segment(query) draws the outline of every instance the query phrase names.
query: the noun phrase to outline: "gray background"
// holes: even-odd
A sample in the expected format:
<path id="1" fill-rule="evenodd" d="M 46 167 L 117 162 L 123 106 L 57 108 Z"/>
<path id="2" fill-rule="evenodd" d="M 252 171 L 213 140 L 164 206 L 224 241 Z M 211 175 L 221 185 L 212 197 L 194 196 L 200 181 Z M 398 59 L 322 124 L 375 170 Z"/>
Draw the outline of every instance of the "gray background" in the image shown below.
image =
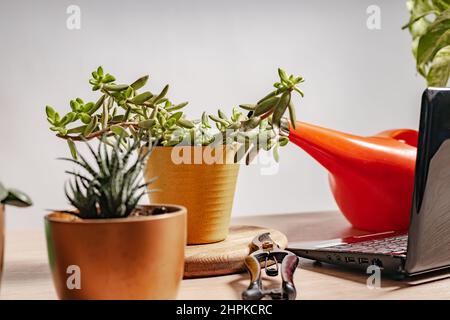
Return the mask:
<path id="1" fill-rule="evenodd" d="M 24 189 L 34 198 L 35 206 L 24 210 L 8 208 L 7 224 L 14 228 L 40 227 L 45 208 L 63 208 L 67 205 L 63 193 L 64 171 L 69 165 L 54 159 L 67 155 L 66 143 L 52 136 L 44 115 L 44 106 L 49 103 L 62 112 L 68 110 L 68 100 L 79 96 L 87 100 L 95 98 L 87 83 L 91 71 L 101 63 L 107 71 L 128 82 L 146 73 L 152 77 L 148 87 L 155 92 L 166 83 L 171 83 L 171 97 L 176 101 L 190 100 L 190 115 L 197 118 L 203 110 L 229 109 L 238 103 L 253 102 L 270 90 L 279 66 L 305 77 L 305 99 L 296 100 L 299 118 L 305 121 L 365 136 L 389 128 L 406 127 L 417 128 L 421 93 L 425 86 L 424 81 L 416 75 L 413 57 L 410 52 L 410 35 L 399 28 L 409 19 L 404 0 L 254 1 L 74 1 L 2 1 L 0 5 L 0 120 L 0 176 L 5 185 Z M 262 175 L 259 166 L 243 167 L 240 173 L 233 215 L 283 213 L 335 209 L 335 204 L 329 191 L 326 172 L 298 147 L 291 145 L 282 150 L 279 170 L 276 175 Z M 81 7 L 81 30 L 67 30 L 66 25 L 66 9 L 71 3 Z M 371 3 L 381 7 L 381 30 L 370 30 L 366 28 L 367 8 Z"/>

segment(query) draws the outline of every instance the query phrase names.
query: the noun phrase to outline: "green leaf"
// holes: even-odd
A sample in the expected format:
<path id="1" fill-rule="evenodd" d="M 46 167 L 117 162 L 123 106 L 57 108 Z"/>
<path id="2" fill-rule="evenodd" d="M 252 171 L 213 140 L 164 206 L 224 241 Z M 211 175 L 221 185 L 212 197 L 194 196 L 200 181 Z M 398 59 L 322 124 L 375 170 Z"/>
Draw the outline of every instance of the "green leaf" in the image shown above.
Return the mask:
<path id="1" fill-rule="evenodd" d="M 130 85 L 134 90 L 138 90 L 144 86 L 147 82 L 149 78 L 149 76 L 147 75 L 144 76 L 138 79 Z"/>
<path id="2" fill-rule="evenodd" d="M 432 14 L 436 13 L 435 9 L 428 11 L 421 14 L 417 16 L 411 16 L 411 18 L 408 23 L 403 26 L 402 25 L 402 30 L 407 28 L 411 28 L 416 22 Z"/>
<path id="3" fill-rule="evenodd" d="M 114 85 L 116 84 L 106 84 L 102 87 L 106 90 L 115 92 L 120 91 L 126 90 L 128 87 L 128 85 L 126 84 L 120 84 Z"/>
<path id="4" fill-rule="evenodd" d="M 2 201 L 6 205 L 10 205 L 18 207 L 27 207 L 33 205 L 32 201 L 28 195 L 19 190 L 15 189 L 9 189 L 8 192 L 8 196 Z"/>
<path id="5" fill-rule="evenodd" d="M 70 112 L 67 114 L 59 121 L 58 126 L 63 127 L 74 120 L 76 116 L 76 113 L 72 112 Z"/>
<path id="6" fill-rule="evenodd" d="M 106 74 L 104 78 L 102 79 L 102 83 L 110 83 L 115 81 L 116 80 L 114 76 L 110 74 Z"/>
<path id="7" fill-rule="evenodd" d="M 93 102 L 90 102 L 86 104 L 83 107 L 83 112 L 89 113 L 90 115 L 90 110 L 95 106 Z"/>
<path id="8" fill-rule="evenodd" d="M 281 119 L 285 112 L 287 108 L 290 101 L 291 95 L 289 91 L 285 91 L 282 95 L 276 106 L 272 116 L 272 122 L 275 126 L 279 126 L 280 124 Z"/>
<path id="9" fill-rule="evenodd" d="M 276 144 L 275 145 L 273 149 L 273 156 L 276 162 L 279 162 L 279 147 L 278 143 Z"/>
<path id="10" fill-rule="evenodd" d="M 177 120 L 173 118 L 170 118 L 165 122 L 164 126 L 166 129 L 170 129 L 176 124 Z"/>
<path id="11" fill-rule="evenodd" d="M 450 46 L 446 46 L 439 51 L 435 56 L 431 64 L 428 72 L 427 79 L 428 86 L 435 87 L 446 87 L 449 79 L 450 73 Z"/>
<path id="12" fill-rule="evenodd" d="M 153 97 L 153 95 L 151 92 L 147 91 L 140 94 L 131 99 L 130 102 L 137 105 L 140 105 L 147 101 Z"/>
<path id="13" fill-rule="evenodd" d="M 66 129 L 62 127 L 60 127 L 54 126 L 49 129 L 56 132 L 58 132 L 59 135 L 63 135 L 63 136 L 67 134 L 67 129 Z"/>
<path id="14" fill-rule="evenodd" d="M 162 127 L 163 125 L 164 127 L 166 120 L 165 116 L 161 113 L 157 113 L 156 117 Z"/>
<path id="15" fill-rule="evenodd" d="M 226 114 L 220 109 L 218 111 L 218 115 L 221 119 L 228 120 L 228 118 Z"/>
<path id="16" fill-rule="evenodd" d="M 94 117 L 92 117 L 90 122 L 89 123 L 85 128 L 83 132 L 83 136 L 87 137 L 89 135 L 94 131 L 98 124 L 98 119 L 95 115 Z"/>
<path id="17" fill-rule="evenodd" d="M 287 145 L 289 141 L 289 138 L 284 136 L 280 136 L 278 141 L 280 146 L 282 146 L 282 147 Z"/>
<path id="18" fill-rule="evenodd" d="M 123 121 L 128 121 L 129 118 L 131 114 L 132 108 L 129 104 L 126 104 L 127 108 L 126 107 L 126 111 L 123 117 Z"/>
<path id="19" fill-rule="evenodd" d="M 292 100 L 290 100 L 288 106 L 289 110 L 290 120 L 291 124 L 294 129 L 296 128 L 296 112 L 295 107 L 292 102 Z"/>
<path id="20" fill-rule="evenodd" d="M 164 108 L 168 111 L 175 111 L 183 108 L 188 105 L 188 102 L 183 102 L 177 105 L 173 105 L 166 108 Z"/>
<path id="21" fill-rule="evenodd" d="M 203 111 L 201 119 L 203 127 L 206 128 L 211 128 L 210 124 L 208 120 L 208 117 L 205 111 L 204 113 Z"/>
<path id="22" fill-rule="evenodd" d="M 83 133 L 84 131 L 87 126 L 88 125 L 81 125 L 83 126 L 78 126 L 67 130 L 67 133 L 70 134 Z"/>
<path id="23" fill-rule="evenodd" d="M 266 100 L 275 96 L 279 94 L 278 90 L 275 90 L 271 92 L 257 102 L 259 104 Z"/>
<path id="24" fill-rule="evenodd" d="M 163 89 L 158 96 L 156 96 L 154 100 L 155 104 L 159 103 L 161 99 L 163 99 L 167 93 L 169 89 L 169 85 L 167 84 Z"/>
<path id="25" fill-rule="evenodd" d="M 209 115 L 209 118 L 215 122 L 218 123 L 222 124 L 226 126 L 229 124 L 228 121 L 227 121 L 223 119 L 213 115 Z"/>
<path id="26" fill-rule="evenodd" d="M 124 94 L 127 99 L 133 95 L 134 90 L 131 86 L 126 89 Z"/>
<path id="27" fill-rule="evenodd" d="M 245 110 L 251 111 L 255 110 L 256 106 L 257 105 L 251 104 L 240 104 L 239 107 Z"/>
<path id="28" fill-rule="evenodd" d="M 436 18 L 436 20 L 427 28 L 427 33 L 422 36 L 419 41 L 417 51 L 417 64 L 420 65 L 425 64 L 431 61 L 439 50 L 446 46 L 450 45 L 450 9 L 448 9 Z"/>
<path id="29" fill-rule="evenodd" d="M 71 154 L 71 155 L 73 159 L 77 159 L 78 155 L 78 154 L 75 144 L 72 139 L 68 138 L 70 139 L 67 139 L 67 143 L 69 147 Z"/>
<path id="30" fill-rule="evenodd" d="M 71 100 L 70 102 L 70 106 L 72 110 L 72 111 L 77 112 L 81 111 L 81 106 L 79 102 L 75 100 Z"/>
<path id="31" fill-rule="evenodd" d="M 104 73 L 102 66 L 99 66 L 97 69 L 97 73 L 99 77 L 102 77 Z"/>
<path id="32" fill-rule="evenodd" d="M 89 124 L 91 120 L 91 116 L 89 114 L 85 113 L 82 113 L 79 115 L 82 122 L 86 124 Z"/>
<path id="33" fill-rule="evenodd" d="M 113 133 L 120 137 L 128 137 L 129 135 L 127 131 L 122 127 L 119 125 L 112 125 L 110 129 Z"/>
<path id="34" fill-rule="evenodd" d="M 256 117 L 251 117 L 251 118 L 245 121 L 242 121 L 242 123 L 246 129 L 253 129 L 260 125 L 261 119 L 259 116 L 254 116 Z"/>
<path id="35" fill-rule="evenodd" d="M 189 129 L 194 128 L 195 125 L 190 120 L 184 119 L 179 119 L 176 123 L 182 127 Z"/>
<path id="36" fill-rule="evenodd" d="M 97 101 L 95 104 L 87 113 L 91 115 L 97 111 L 102 105 L 106 96 L 107 95 L 102 95 Z"/>
<path id="37" fill-rule="evenodd" d="M 253 116 L 259 116 L 268 112 L 274 108 L 278 103 L 280 99 L 281 98 L 279 98 L 275 96 L 267 99 L 257 105 L 254 111 Z"/>
<path id="38" fill-rule="evenodd" d="M 300 97 L 304 97 L 304 95 L 303 90 L 302 92 L 299 88 L 295 87 L 294 86 L 294 90 L 302 96 Z"/>
<path id="39" fill-rule="evenodd" d="M 170 116 L 169 119 L 175 119 L 173 120 L 178 121 L 183 116 L 183 112 L 179 111 L 180 112 L 177 112 Z"/>
<path id="40" fill-rule="evenodd" d="M 141 128 L 145 129 L 149 129 L 155 125 L 156 123 L 157 122 L 153 119 L 147 119 L 149 120 L 145 120 L 138 123 L 138 126 Z"/>
<path id="41" fill-rule="evenodd" d="M 50 106 L 47 105 L 46 108 L 46 114 L 49 119 L 53 121 L 52 124 L 54 124 L 53 122 L 55 122 L 55 117 L 56 113 L 54 109 Z"/>
<path id="42" fill-rule="evenodd" d="M 282 80 L 284 82 L 288 82 L 288 80 L 289 82 L 288 77 L 286 73 L 283 69 L 279 68 L 278 69 L 278 73 L 281 81 Z"/>

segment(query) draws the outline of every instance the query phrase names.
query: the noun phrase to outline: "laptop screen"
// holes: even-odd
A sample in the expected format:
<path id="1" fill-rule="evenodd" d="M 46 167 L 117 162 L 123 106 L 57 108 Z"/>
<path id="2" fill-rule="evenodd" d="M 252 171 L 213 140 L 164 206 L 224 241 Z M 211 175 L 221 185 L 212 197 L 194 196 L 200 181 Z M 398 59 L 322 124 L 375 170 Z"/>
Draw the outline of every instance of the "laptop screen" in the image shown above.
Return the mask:
<path id="1" fill-rule="evenodd" d="M 415 182 L 408 242 L 408 253 L 405 268 L 408 273 L 417 273 L 423 271 L 445 267 L 450 265 L 450 88 L 429 88 L 423 94 L 422 101 L 418 148 L 415 175 Z"/>

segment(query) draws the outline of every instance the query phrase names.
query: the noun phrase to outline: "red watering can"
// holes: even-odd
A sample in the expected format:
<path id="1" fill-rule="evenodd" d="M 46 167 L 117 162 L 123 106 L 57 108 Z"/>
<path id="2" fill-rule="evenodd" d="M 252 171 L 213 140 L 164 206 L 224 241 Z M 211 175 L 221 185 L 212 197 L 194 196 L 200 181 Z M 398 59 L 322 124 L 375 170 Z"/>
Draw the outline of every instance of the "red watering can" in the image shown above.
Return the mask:
<path id="1" fill-rule="evenodd" d="M 384 131 L 373 136 L 363 137 L 340 132 L 301 122 L 296 122 L 296 129 L 289 125 L 289 139 L 309 154 L 329 171 L 329 180 L 332 192 L 339 208 L 351 224 L 356 228 L 376 232 L 396 230 L 408 230 L 412 200 L 416 156 L 418 137 L 418 131 L 407 129 L 399 129 Z"/>

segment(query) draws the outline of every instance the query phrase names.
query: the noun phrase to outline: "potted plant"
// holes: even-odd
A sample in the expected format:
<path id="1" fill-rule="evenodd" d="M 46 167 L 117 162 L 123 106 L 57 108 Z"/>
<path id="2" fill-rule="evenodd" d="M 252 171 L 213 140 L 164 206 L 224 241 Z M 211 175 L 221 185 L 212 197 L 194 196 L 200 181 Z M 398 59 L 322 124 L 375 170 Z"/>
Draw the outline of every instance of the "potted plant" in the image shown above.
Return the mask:
<path id="1" fill-rule="evenodd" d="M 0 182 L 0 281 L 2 273 L 3 265 L 4 245 L 5 233 L 4 235 L 5 222 L 5 205 L 9 205 L 19 207 L 27 207 L 32 205 L 32 202 L 28 195 L 16 189 L 9 189 L 5 188 L 3 184 Z"/>
<path id="2" fill-rule="evenodd" d="M 446 87 L 450 74 L 450 2 L 447 0 L 408 0 L 407 5 L 410 15 L 410 20 L 402 29 L 409 29 L 413 41 L 412 50 L 413 54 L 416 59 L 416 66 L 417 70 L 426 80 L 429 87 Z"/>
<path id="3" fill-rule="evenodd" d="M 85 103 L 81 98 L 70 101 L 71 111 L 61 117 L 51 106 L 46 107 L 47 118 L 58 137 L 66 139 L 74 157 L 76 153 L 74 141 L 97 138 L 104 134 L 122 136 L 133 139 L 149 139 L 156 147 L 149 159 L 145 174 L 147 179 L 157 174 L 159 178 L 155 183 L 155 187 L 161 191 L 150 194 L 151 201 L 178 203 L 188 208 L 188 244 L 201 244 L 221 241 L 227 236 L 240 160 L 245 158 L 247 163 L 251 162 L 261 149 L 273 151 L 274 157 L 278 160 L 278 147 L 288 144 L 288 138 L 278 131 L 281 118 L 289 108 L 291 122 L 295 123 L 295 111 L 291 97 L 294 92 L 302 93 L 297 85 L 303 81 L 302 77 L 288 76 L 283 70 L 278 69 L 280 80 L 274 84 L 275 89 L 254 104 L 242 104 L 243 112 L 234 107 L 229 117 L 222 110 L 218 110 L 217 115 L 203 113 L 200 119 L 189 121 L 183 111 L 188 102 L 176 104 L 171 102 L 167 96 L 169 88 L 168 84 L 157 94 L 148 91 L 140 92 L 147 82 L 149 76 L 144 76 L 129 84 L 117 84 L 114 76 L 104 72 L 101 66 L 92 74 L 90 81 L 93 90 L 102 93 L 97 101 Z"/>
<path id="4" fill-rule="evenodd" d="M 49 262 L 57 294 L 62 299 L 175 299 L 183 275 L 184 263 L 184 250 L 186 243 L 186 208 L 169 204 L 139 206 L 138 202 L 146 192 L 147 183 L 140 183 L 141 172 L 150 151 L 135 155 L 140 143 L 138 139 L 128 146 L 122 138 L 118 138 L 109 148 L 106 143 L 100 143 L 96 151 L 87 143 L 88 148 L 94 160 L 92 164 L 78 152 L 76 159 L 67 158 L 82 171 L 67 171 L 73 178 L 66 189 L 66 196 L 76 210 L 61 211 L 53 212 L 45 217 L 45 222 Z"/>

